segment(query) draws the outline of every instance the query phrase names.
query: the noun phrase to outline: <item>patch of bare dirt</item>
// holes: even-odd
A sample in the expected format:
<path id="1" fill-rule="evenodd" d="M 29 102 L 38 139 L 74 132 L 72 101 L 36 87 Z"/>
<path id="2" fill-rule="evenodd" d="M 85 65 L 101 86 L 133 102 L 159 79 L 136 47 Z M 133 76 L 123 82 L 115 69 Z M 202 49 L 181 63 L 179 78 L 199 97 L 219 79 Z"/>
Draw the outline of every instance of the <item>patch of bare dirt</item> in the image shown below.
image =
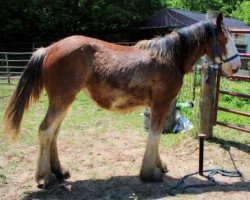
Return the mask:
<path id="1" fill-rule="evenodd" d="M 235 167 L 243 173 L 244 178 L 232 178 L 217 176 L 214 178 L 221 184 L 213 187 L 199 188 L 192 188 L 175 191 L 178 196 L 170 196 L 170 188 L 176 184 L 178 180 L 187 174 L 198 171 L 198 141 L 190 138 L 186 140 L 176 147 L 168 148 L 161 147 L 161 154 L 162 158 L 168 165 L 169 172 L 166 174 L 164 182 L 154 183 L 145 183 L 141 181 L 138 176 L 139 171 L 145 146 L 146 135 L 131 132 L 127 134 L 111 133 L 107 133 L 100 135 L 83 135 L 71 138 L 59 140 L 58 144 L 61 161 L 64 165 L 68 167 L 71 173 L 71 178 L 62 183 L 56 183 L 53 187 L 48 190 L 44 190 L 38 189 L 34 179 L 34 175 L 36 156 L 36 147 L 31 147 L 17 144 L 9 151 L 0 156 L 0 175 L 5 176 L 0 186 L 0 199 L 109 199 L 216 199 L 250 199 L 250 155 L 249 157 L 250 148 L 247 144 L 242 144 L 236 147 L 230 147 L 221 146 L 220 141 L 215 141 L 211 143 L 205 143 L 205 169 L 222 168 L 229 170 L 235 170 Z M 198 175 L 185 180 L 184 185 L 191 184 L 206 184 L 207 180 Z"/>

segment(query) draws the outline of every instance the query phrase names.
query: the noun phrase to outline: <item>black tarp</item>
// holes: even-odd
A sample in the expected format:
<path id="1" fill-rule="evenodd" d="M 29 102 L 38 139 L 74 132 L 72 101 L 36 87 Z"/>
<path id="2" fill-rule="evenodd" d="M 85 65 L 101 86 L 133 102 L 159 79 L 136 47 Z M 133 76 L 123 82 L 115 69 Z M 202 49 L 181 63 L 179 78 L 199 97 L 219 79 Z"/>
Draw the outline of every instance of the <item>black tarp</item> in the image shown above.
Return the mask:
<path id="1" fill-rule="evenodd" d="M 157 13 L 153 16 L 139 25 L 138 28 L 142 27 L 147 28 L 165 27 L 170 28 L 175 28 L 187 26 L 206 19 L 206 14 L 204 13 L 194 12 L 190 11 L 180 10 L 169 8 L 165 8 Z M 249 28 L 249 26 L 245 25 L 242 21 L 229 18 L 225 18 L 224 20 L 226 25 L 231 28 Z"/>

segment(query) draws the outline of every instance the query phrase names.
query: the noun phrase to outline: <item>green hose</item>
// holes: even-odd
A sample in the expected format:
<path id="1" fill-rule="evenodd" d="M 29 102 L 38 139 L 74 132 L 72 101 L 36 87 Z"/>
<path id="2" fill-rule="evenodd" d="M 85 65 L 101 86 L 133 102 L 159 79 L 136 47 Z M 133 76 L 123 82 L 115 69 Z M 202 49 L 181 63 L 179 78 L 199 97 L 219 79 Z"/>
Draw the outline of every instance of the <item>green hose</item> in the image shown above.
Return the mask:
<path id="1" fill-rule="evenodd" d="M 242 177 L 242 176 L 241 172 L 237 171 L 228 171 L 221 169 L 212 169 L 208 170 L 204 170 L 203 172 L 207 172 L 209 174 L 206 176 L 204 175 L 203 177 L 207 178 L 208 182 L 207 184 L 195 184 L 187 185 L 182 188 L 182 190 L 184 190 L 188 188 L 197 188 L 208 187 L 212 187 L 218 185 L 219 185 L 216 181 L 213 176 L 216 174 L 219 174 L 223 176 L 230 177 Z M 183 178 L 178 181 L 176 185 L 171 188 L 170 189 L 168 193 L 172 196 L 174 196 L 179 193 L 177 190 L 181 187 L 184 182 L 185 179 L 191 176 L 198 174 L 200 172 L 196 172 L 184 176 Z M 175 192 L 173 191 L 177 191 L 178 192 Z"/>

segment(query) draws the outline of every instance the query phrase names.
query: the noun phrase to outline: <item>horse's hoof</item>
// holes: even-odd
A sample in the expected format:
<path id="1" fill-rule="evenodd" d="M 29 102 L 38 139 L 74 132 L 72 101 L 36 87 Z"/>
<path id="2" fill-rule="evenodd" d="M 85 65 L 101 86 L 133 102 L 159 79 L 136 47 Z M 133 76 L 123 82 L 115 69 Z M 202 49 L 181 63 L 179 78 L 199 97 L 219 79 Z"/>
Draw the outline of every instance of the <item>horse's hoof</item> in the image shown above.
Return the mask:
<path id="1" fill-rule="evenodd" d="M 51 188 L 57 181 L 56 177 L 52 174 L 48 175 L 45 179 L 44 177 L 44 183 L 42 184 L 38 182 L 38 186 L 36 186 L 40 189 L 45 189 L 47 190 Z"/>
<path id="2" fill-rule="evenodd" d="M 70 172 L 67 170 L 63 168 L 60 169 L 62 170 L 53 170 L 52 168 L 52 172 L 56 177 L 59 181 L 62 181 L 66 179 L 70 178 Z"/>
<path id="3" fill-rule="evenodd" d="M 169 171 L 166 164 L 167 163 L 161 162 L 158 166 L 162 173 L 167 173 Z"/>
<path id="4" fill-rule="evenodd" d="M 50 189 L 57 181 L 56 177 L 52 174 L 49 175 L 49 176 L 44 179 L 44 182 L 43 189 Z"/>
<path id="5" fill-rule="evenodd" d="M 157 166 L 152 172 L 142 172 L 140 173 L 140 177 L 142 181 L 149 181 L 158 182 L 162 182 L 163 180 L 163 174 L 161 170 L 161 168 L 160 170 Z"/>
<path id="6" fill-rule="evenodd" d="M 70 177 L 71 176 L 69 171 L 68 170 L 64 170 L 63 175 L 64 179 L 69 179 Z"/>

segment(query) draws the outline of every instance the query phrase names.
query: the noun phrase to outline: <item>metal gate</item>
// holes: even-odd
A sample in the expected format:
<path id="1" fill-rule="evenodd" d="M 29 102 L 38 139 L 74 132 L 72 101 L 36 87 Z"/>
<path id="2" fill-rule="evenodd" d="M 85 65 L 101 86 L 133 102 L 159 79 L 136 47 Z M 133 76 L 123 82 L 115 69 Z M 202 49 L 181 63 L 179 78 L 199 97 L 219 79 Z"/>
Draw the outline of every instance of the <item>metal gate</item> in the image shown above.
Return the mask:
<path id="1" fill-rule="evenodd" d="M 221 69 L 219 69 L 217 75 L 216 91 L 214 109 L 214 125 L 218 125 L 223 126 L 234 129 L 249 133 L 250 133 L 250 128 L 246 128 L 239 126 L 223 122 L 217 121 L 217 112 L 220 111 L 232 113 L 238 115 L 244 116 L 246 117 L 250 117 L 250 113 L 239 111 L 227 108 L 221 107 L 218 106 L 219 100 L 219 95 L 228 95 L 239 98 L 243 98 L 250 99 L 250 95 L 248 94 L 244 94 L 220 90 L 220 83 L 221 73 Z M 250 76 L 248 75 L 234 75 L 230 76 L 231 79 L 235 79 L 239 80 L 248 81 L 249 83 L 249 89 L 250 87 Z M 235 29 L 230 31 L 233 33 L 239 33 L 250 34 L 250 30 L 248 29 Z M 250 59 L 250 54 L 244 53 L 240 53 L 241 58 Z"/>

